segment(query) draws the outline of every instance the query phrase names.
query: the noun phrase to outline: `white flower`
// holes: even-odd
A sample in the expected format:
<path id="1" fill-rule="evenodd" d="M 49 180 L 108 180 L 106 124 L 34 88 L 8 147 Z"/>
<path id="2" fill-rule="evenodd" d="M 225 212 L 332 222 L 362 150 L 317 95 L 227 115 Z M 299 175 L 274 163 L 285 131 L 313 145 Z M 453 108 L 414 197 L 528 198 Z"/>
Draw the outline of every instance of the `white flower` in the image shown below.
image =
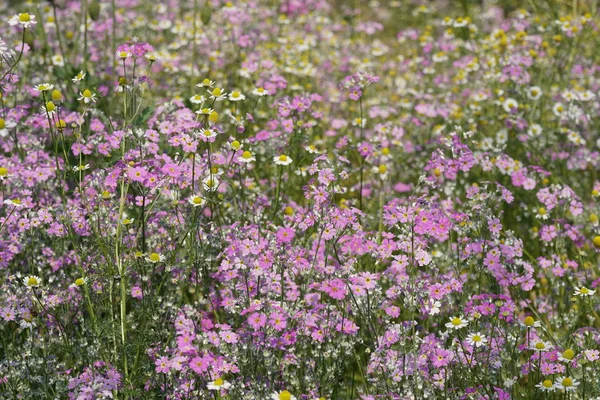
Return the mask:
<path id="1" fill-rule="evenodd" d="M 195 113 L 199 115 L 210 115 L 214 110 L 211 108 L 204 108 L 197 110 Z"/>
<path id="2" fill-rule="evenodd" d="M 219 185 L 219 181 L 214 174 L 203 179 L 203 186 L 206 191 L 216 191 Z"/>
<path id="3" fill-rule="evenodd" d="M 292 395 L 289 391 L 285 390 L 284 391 L 278 392 L 274 392 L 271 396 L 271 400 L 296 400 L 296 397 Z"/>
<path id="4" fill-rule="evenodd" d="M 87 284 L 88 280 L 88 278 L 86 277 L 82 277 L 78 278 L 69 286 L 75 288 L 83 286 Z"/>
<path id="5" fill-rule="evenodd" d="M 234 91 L 229 94 L 229 100 L 232 101 L 241 101 L 245 99 L 245 95 L 238 91 Z"/>
<path id="6" fill-rule="evenodd" d="M 468 324 L 468 320 L 467 320 L 462 317 L 451 317 L 449 322 L 444 325 L 449 329 L 459 330 L 460 329 L 467 326 Z"/>
<path id="7" fill-rule="evenodd" d="M 507 98 L 503 103 L 502 105 L 504 110 L 508 113 L 518 110 L 518 103 L 515 99 L 509 98 Z"/>
<path id="8" fill-rule="evenodd" d="M 201 197 L 197 195 L 193 195 L 188 198 L 188 203 L 195 207 L 201 206 L 205 204 L 205 200 Z"/>
<path id="9" fill-rule="evenodd" d="M 457 19 L 453 21 L 453 26 L 456 27 L 463 27 L 468 25 L 469 21 L 467 18 L 459 17 Z"/>
<path id="10" fill-rule="evenodd" d="M 565 112 L 565 108 L 563 104 L 559 102 L 560 103 L 556 103 L 553 107 L 553 112 L 555 116 L 559 117 L 563 116 Z"/>
<path id="11" fill-rule="evenodd" d="M 227 144 L 231 150 L 237 151 L 243 149 L 243 143 L 242 143 L 237 140 L 234 140 Z"/>
<path id="12" fill-rule="evenodd" d="M 483 335 L 480 333 L 472 333 L 468 335 L 466 339 L 467 343 L 475 347 L 485 346 L 484 345 L 488 343 L 487 342 L 487 338 Z"/>
<path id="13" fill-rule="evenodd" d="M 549 343 L 540 340 L 537 341 L 531 344 L 530 348 L 533 350 L 541 352 L 548 351 L 552 349 L 554 347 Z"/>
<path id="14" fill-rule="evenodd" d="M 11 205 L 15 207 L 15 208 L 19 208 L 23 207 L 23 205 L 20 199 L 7 199 L 3 201 L 5 205 Z"/>
<path id="15" fill-rule="evenodd" d="M 537 384 L 536 387 L 543 391 L 547 392 L 554 391 L 556 387 L 555 386 L 553 382 L 549 379 L 547 379 Z"/>
<path id="16" fill-rule="evenodd" d="M 215 83 L 215 81 L 211 81 L 210 79 L 206 78 L 201 82 L 196 85 L 198 87 L 212 87 Z"/>
<path id="17" fill-rule="evenodd" d="M 46 92 L 52 90 L 54 87 L 54 85 L 49 83 L 43 83 L 34 86 L 34 90 L 41 92 Z"/>
<path id="18" fill-rule="evenodd" d="M 82 165 L 84 164 L 81 164 L 77 166 L 72 167 L 75 172 L 86 170 L 90 168 L 90 165 L 88 164 Z"/>
<path id="19" fill-rule="evenodd" d="M 286 166 L 291 164 L 293 160 L 289 157 L 287 155 L 281 154 L 283 155 L 275 156 L 273 159 L 276 165 Z"/>
<path id="20" fill-rule="evenodd" d="M 146 59 L 150 61 L 150 63 L 157 62 L 155 61 L 159 60 L 159 55 L 158 57 L 157 53 L 151 52 L 145 54 Z"/>
<path id="21" fill-rule="evenodd" d="M 95 102 L 96 100 L 96 94 L 92 92 L 88 89 L 86 89 L 82 92 L 79 92 L 80 96 L 78 99 L 79 101 L 83 100 L 85 104 L 87 104 L 91 102 Z"/>
<path id="22" fill-rule="evenodd" d="M 431 299 L 430 303 L 430 307 L 429 314 L 431 315 L 435 315 L 439 313 L 440 312 L 441 302 Z"/>
<path id="23" fill-rule="evenodd" d="M 577 387 L 580 383 L 576 379 L 568 377 L 564 377 L 560 376 L 562 377 L 557 378 L 555 385 L 557 389 L 559 389 L 567 391 L 575 391 Z"/>
<path id="24" fill-rule="evenodd" d="M 190 102 L 194 104 L 202 104 L 206 99 L 203 95 L 195 94 L 195 95 L 189 98 Z"/>
<path id="25" fill-rule="evenodd" d="M 16 15 L 9 19 L 8 23 L 12 26 L 19 25 L 23 26 L 24 28 L 28 28 L 37 23 L 35 19 L 35 15 L 27 13 L 21 13 L 17 15 Z"/>
<path id="26" fill-rule="evenodd" d="M 595 290 L 593 290 L 589 289 L 584 286 L 580 287 L 582 288 L 575 288 L 575 296 L 579 296 L 584 297 L 591 296 L 595 294 Z"/>
<path id="27" fill-rule="evenodd" d="M 54 66 L 58 66 L 61 67 L 65 65 L 63 57 L 60 55 L 54 55 L 52 58 L 52 63 Z"/>
<path id="28" fill-rule="evenodd" d="M 532 124 L 528 130 L 528 135 L 533 137 L 537 137 L 541 135 L 543 131 L 542 127 L 538 124 Z"/>
<path id="29" fill-rule="evenodd" d="M 123 60 L 127 59 L 128 58 L 132 57 L 132 53 L 127 51 L 117 51 L 116 54 L 117 57 Z"/>
<path id="30" fill-rule="evenodd" d="M 162 262 L 165 260 L 165 256 L 159 253 L 152 253 L 145 257 L 145 258 L 148 262 L 153 263 L 157 263 Z"/>
<path id="31" fill-rule="evenodd" d="M 261 87 L 254 89 L 251 93 L 254 95 L 261 97 L 266 96 L 269 94 L 268 90 L 265 89 Z"/>
<path id="32" fill-rule="evenodd" d="M 254 155 L 249 151 L 244 151 L 241 156 L 237 158 L 238 161 L 244 163 L 250 163 L 256 161 L 256 159 Z"/>
<path id="33" fill-rule="evenodd" d="M 528 98 L 532 100 L 536 100 L 540 98 L 542 94 L 542 92 L 540 88 L 536 86 L 534 86 L 527 89 L 527 94 Z"/>
<path id="34" fill-rule="evenodd" d="M 72 82 L 75 83 L 76 83 L 84 79 L 86 75 L 87 74 L 83 71 L 80 71 L 73 79 L 72 77 Z"/>
<path id="35" fill-rule="evenodd" d="M 24 285 L 30 288 L 34 287 L 38 287 L 41 283 L 41 278 L 37 276 L 29 275 L 31 276 L 26 276 L 23 280 Z"/>
<path id="36" fill-rule="evenodd" d="M 14 128 L 16 125 L 16 123 L 12 121 L 8 121 L 1 118 L 0 119 L 0 137 L 6 137 L 9 133 L 10 129 Z"/>
<path id="37" fill-rule="evenodd" d="M 208 128 L 210 129 L 201 129 L 199 132 L 200 136 L 203 141 L 207 141 L 217 136 L 217 132 L 215 130 Z"/>
<path id="38" fill-rule="evenodd" d="M 218 101 L 224 99 L 227 94 L 223 89 L 217 87 L 211 91 L 206 91 L 210 94 L 210 98 L 216 100 L 214 101 Z"/>
<path id="39" fill-rule="evenodd" d="M 228 389 L 232 386 L 230 382 L 225 381 L 221 378 L 218 378 L 213 381 L 208 383 L 207 388 L 210 390 L 214 390 L 218 391 L 222 389 Z"/>

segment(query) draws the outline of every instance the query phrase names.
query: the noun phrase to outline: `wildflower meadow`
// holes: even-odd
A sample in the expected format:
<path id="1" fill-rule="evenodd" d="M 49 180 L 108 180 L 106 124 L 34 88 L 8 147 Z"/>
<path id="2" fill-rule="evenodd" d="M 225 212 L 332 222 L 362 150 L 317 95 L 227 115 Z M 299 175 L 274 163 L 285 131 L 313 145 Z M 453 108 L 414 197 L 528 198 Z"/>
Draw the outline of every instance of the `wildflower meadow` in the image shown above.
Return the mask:
<path id="1" fill-rule="evenodd" d="M 414 400 L 600 399 L 600 61 L 600 8 L 595 0 L 6 0 L 0 2 L 0 399 Z"/>

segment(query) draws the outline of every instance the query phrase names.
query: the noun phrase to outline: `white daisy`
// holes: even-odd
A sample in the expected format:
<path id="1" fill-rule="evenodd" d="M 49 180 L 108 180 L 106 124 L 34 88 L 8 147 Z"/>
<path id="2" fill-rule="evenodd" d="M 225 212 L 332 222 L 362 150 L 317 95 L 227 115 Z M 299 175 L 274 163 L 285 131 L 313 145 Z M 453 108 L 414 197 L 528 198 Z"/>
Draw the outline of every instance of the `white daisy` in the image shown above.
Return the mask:
<path id="1" fill-rule="evenodd" d="M 470 345 L 475 347 L 479 347 L 483 346 L 487 344 L 487 338 L 483 335 L 480 333 L 472 333 L 467 336 L 466 340 Z"/>
<path id="2" fill-rule="evenodd" d="M 146 261 L 150 262 L 151 263 L 157 263 L 162 262 L 165 260 L 165 256 L 159 253 L 151 253 L 145 257 Z"/>
<path id="3" fill-rule="evenodd" d="M 293 161 L 292 158 L 291 158 L 286 155 L 282 154 L 283 155 L 276 156 L 272 159 L 274 160 L 275 164 L 279 165 L 284 166 L 290 165 Z"/>
<path id="4" fill-rule="evenodd" d="M 266 96 L 269 94 L 268 90 L 267 90 L 262 87 L 261 87 L 254 89 L 251 93 L 254 95 L 261 97 Z"/>
<path id="5" fill-rule="evenodd" d="M 518 110 L 518 106 L 519 106 L 518 102 L 514 99 L 510 98 L 507 98 L 502 104 L 503 109 L 508 113 Z"/>
<path id="6" fill-rule="evenodd" d="M 207 388 L 210 390 L 214 390 L 218 391 L 222 389 L 229 389 L 232 385 L 228 382 L 219 377 L 213 381 L 208 383 Z"/>
<path id="7" fill-rule="evenodd" d="M 449 329 L 459 330 L 460 329 L 467 326 L 468 324 L 468 320 L 467 320 L 462 317 L 451 317 L 449 322 L 444 325 Z"/>
<path id="8" fill-rule="evenodd" d="M 201 206 L 205 204 L 205 200 L 201 197 L 197 195 L 193 195 L 188 198 L 188 203 L 195 207 Z"/>
<path id="9" fill-rule="evenodd" d="M 245 95 L 238 91 L 233 91 L 228 96 L 230 101 L 241 101 L 245 99 Z"/>
<path id="10" fill-rule="evenodd" d="M 39 287 L 41 283 L 41 278 L 37 276 L 30 275 L 23 278 L 23 282 L 28 288 Z"/>
<path id="11" fill-rule="evenodd" d="M 575 296 L 579 296 L 584 297 L 591 296 L 595 294 L 595 290 L 593 290 L 589 289 L 584 286 L 580 287 L 582 288 L 575 288 Z"/>
<path id="12" fill-rule="evenodd" d="M 27 13 L 21 13 L 17 15 L 16 15 L 9 19 L 8 23 L 12 26 L 19 25 L 23 26 L 24 28 L 28 28 L 37 23 L 35 19 L 35 15 Z"/>
<path id="13" fill-rule="evenodd" d="M 539 87 L 535 86 L 534 86 L 527 89 L 527 95 L 529 99 L 533 100 L 537 100 L 541 97 L 542 93 L 541 89 Z"/>

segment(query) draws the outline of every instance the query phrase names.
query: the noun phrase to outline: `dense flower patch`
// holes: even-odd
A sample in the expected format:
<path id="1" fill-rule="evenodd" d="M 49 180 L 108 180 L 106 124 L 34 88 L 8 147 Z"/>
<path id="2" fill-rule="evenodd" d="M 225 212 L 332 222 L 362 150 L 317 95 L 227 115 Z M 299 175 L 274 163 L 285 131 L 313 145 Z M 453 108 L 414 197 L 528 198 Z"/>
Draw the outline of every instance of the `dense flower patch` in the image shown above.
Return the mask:
<path id="1" fill-rule="evenodd" d="M 55 1 L 0 5 L 4 17 L 0 31 L 0 398 L 45 399 L 257 399 L 261 400 L 388 399 L 600 399 L 599 228 L 600 108 L 599 20 L 592 2 L 531 1 L 511 10 L 512 2 L 470 2 L 275 0 Z"/>

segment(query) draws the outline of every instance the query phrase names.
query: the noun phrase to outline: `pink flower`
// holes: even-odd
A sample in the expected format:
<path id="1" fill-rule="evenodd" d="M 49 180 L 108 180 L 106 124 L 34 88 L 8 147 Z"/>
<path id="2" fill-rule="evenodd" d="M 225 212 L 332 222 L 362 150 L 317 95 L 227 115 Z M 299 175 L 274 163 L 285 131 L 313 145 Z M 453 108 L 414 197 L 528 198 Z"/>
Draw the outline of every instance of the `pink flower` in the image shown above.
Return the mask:
<path id="1" fill-rule="evenodd" d="M 155 371 L 158 373 L 168 373 L 170 369 L 170 362 L 168 358 L 169 357 L 163 356 L 155 361 L 155 367 L 156 365 Z"/>
<path id="2" fill-rule="evenodd" d="M 127 172 L 127 177 L 131 180 L 137 182 L 143 183 L 147 175 L 147 171 L 144 168 L 140 167 L 131 167 Z"/>
<path id="3" fill-rule="evenodd" d="M 142 299 L 143 295 L 143 293 L 142 289 L 138 286 L 135 286 L 131 288 L 131 296 L 136 299 Z"/>
<path id="4" fill-rule="evenodd" d="M 248 319 L 248 323 L 256 332 L 260 329 L 265 326 L 266 322 L 267 319 L 265 315 L 261 313 L 252 313 Z"/>
<path id="5" fill-rule="evenodd" d="M 322 285 L 322 290 L 334 299 L 340 300 L 344 299 L 347 293 L 347 290 L 344 283 L 341 279 L 333 279 L 326 282 Z"/>
<path id="6" fill-rule="evenodd" d="M 278 229 L 276 236 L 278 242 L 283 243 L 288 243 L 292 242 L 295 236 L 295 233 L 293 229 L 289 227 L 282 227 Z"/>
<path id="7" fill-rule="evenodd" d="M 199 375 L 207 371 L 209 367 L 209 361 L 206 357 L 202 357 L 198 356 L 190 360 L 189 364 L 189 368 Z"/>
<path id="8" fill-rule="evenodd" d="M 270 315 L 270 326 L 274 328 L 274 329 L 278 331 L 282 331 L 286 328 L 287 324 L 287 320 L 284 314 L 275 312 Z"/>

